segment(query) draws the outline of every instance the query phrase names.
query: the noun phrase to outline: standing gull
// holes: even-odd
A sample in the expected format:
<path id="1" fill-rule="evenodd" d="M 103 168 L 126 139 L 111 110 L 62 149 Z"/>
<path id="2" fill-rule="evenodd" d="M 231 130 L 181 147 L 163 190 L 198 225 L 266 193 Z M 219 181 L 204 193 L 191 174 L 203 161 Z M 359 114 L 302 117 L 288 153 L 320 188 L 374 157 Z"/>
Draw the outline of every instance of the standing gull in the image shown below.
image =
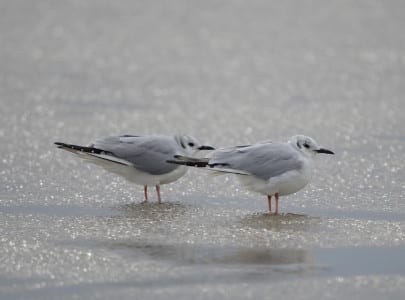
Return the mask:
<path id="1" fill-rule="evenodd" d="M 237 175 L 242 184 L 248 189 L 262 194 L 267 196 L 269 212 L 271 212 L 271 198 L 275 196 L 275 214 L 278 214 L 278 197 L 294 193 L 305 187 L 310 182 L 313 165 L 313 157 L 317 154 L 321 153 L 328 154 L 335 154 L 331 151 L 320 147 L 314 139 L 303 135 L 295 135 L 287 143 L 279 142 L 264 142 L 251 145 L 226 148 L 213 151 L 209 158 L 196 158 L 179 155 L 168 161 L 175 164 L 205 168 L 209 170 L 224 173 L 232 173 Z"/>
<path id="2" fill-rule="evenodd" d="M 160 185 L 170 183 L 175 181 L 184 175 L 187 171 L 187 167 L 167 163 L 167 160 L 176 156 L 189 155 L 193 155 L 200 150 L 213 150 L 213 147 L 202 145 L 196 138 L 186 135 L 167 136 L 161 135 L 140 136 L 132 135 L 124 135 L 120 136 L 113 136 L 101 139 L 87 146 L 81 146 L 59 142 L 54 143 L 60 148 L 74 153 L 90 162 L 98 165 L 111 172 L 122 176 L 129 181 L 144 186 L 144 193 L 145 201 L 148 200 L 147 186 L 155 186 L 159 203 L 161 203 L 160 189 Z"/>

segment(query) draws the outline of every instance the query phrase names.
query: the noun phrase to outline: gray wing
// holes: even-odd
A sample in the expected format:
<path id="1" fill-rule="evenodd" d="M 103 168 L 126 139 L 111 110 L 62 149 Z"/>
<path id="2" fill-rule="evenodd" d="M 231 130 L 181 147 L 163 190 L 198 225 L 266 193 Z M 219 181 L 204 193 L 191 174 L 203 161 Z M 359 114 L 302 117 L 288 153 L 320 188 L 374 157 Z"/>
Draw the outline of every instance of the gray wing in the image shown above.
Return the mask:
<path id="1" fill-rule="evenodd" d="M 172 159 L 174 155 L 181 154 L 178 144 L 175 142 L 174 137 L 166 136 L 132 136 L 127 135 L 123 136 L 114 136 L 99 140 L 90 146 L 110 152 L 112 156 L 122 159 L 131 163 L 136 168 L 141 171 L 154 175 L 161 175 L 172 171 L 179 167 L 178 165 L 170 164 L 165 161 Z"/>
<path id="2" fill-rule="evenodd" d="M 303 162 L 299 158 L 299 153 L 288 144 L 284 143 L 264 143 L 250 146 L 230 148 L 216 151 L 214 152 L 212 157 L 209 162 L 209 166 L 218 169 L 232 169 L 247 172 L 259 178 L 266 180 L 272 177 L 278 176 L 286 172 L 294 170 L 301 170 Z"/>

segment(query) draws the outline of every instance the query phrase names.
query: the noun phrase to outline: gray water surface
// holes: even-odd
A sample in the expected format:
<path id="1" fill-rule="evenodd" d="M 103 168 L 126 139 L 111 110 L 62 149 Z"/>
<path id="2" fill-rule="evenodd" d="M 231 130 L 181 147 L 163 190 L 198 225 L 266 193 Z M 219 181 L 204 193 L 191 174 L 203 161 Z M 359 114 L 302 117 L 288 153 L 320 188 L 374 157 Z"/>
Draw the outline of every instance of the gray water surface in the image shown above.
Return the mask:
<path id="1" fill-rule="evenodd" d="M 371 299 L 403 299 L 405 295 L 405 67 L 404 4 L 400 1 L 181 1 L 17 1 L 0 1 L 0 299 Z M 298 193 L 281 198 L 279 216 L 268 214 L 266 197 L 244 190 L 232 175 L 214 177 L 203 171 L 193 169 L 177 182 L 161 187 L 163 202 L 160 206 L 151 188 L 150 203 L 143 203 L 143 189 L 56 148 L 55 140 L 84 145 L 99 137 L 117 134 L 154 134 L 187 133 L 217 147 L 246 144 L 264 140 L 285 140 L 297 133 L 310 135 L 337 155 L 318 157 L 312 182 Z"/>

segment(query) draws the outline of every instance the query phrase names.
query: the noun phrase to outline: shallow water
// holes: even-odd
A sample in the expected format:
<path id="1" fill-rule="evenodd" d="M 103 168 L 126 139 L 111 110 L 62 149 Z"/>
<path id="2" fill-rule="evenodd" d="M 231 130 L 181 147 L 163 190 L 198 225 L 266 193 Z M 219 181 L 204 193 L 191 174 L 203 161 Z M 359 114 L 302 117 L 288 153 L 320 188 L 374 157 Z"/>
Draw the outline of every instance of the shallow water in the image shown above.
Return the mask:
<path id="1" fill-rule="evenodd" d="M 405 99 L 405 68 L 403 3 L 396 1 L 313 1 L 307 4 L 300 1 L 203 1 L 152 2 L 148 1 L 62 1 L 0 1 L 0 140 L 0 299 L 109 299 L 113 297 L 159 299 L 262 299 L 402 299 L 405 294 Z M 191 133 L 205 142 L 219 147 L 271 139 L 284 140 L 297 133 L 308 134 L 337 155 L 318 157 L 312 182 L 302 191 L 280 199 L 281 216 L 267 214 L 267 202 L 264 197 L 244 190 L 233 176 L 212 177 L 200 170 L 192 170 L 176 183 L 162 186 L 163 204 L 159 205 L 151 188 L 150 203 L 142 203 L 144 190 L 54 147 L 55 141 L 85 144 L 96 138 L 114 134 L 171 133 Z"/>

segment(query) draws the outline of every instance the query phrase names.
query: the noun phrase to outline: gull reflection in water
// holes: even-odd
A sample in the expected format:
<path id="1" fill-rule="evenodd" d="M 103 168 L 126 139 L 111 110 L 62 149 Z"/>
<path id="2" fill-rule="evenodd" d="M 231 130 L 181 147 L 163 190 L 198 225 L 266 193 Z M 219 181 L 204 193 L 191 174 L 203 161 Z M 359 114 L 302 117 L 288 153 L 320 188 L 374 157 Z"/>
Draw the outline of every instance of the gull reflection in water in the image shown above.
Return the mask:
<path id="1" fill-rule="evenodd" d="M 131 253 L 137 256 L 147 256 L 154 260 L 162 260 L 174 262 L 177 264 L 213 264 L 236 265 L 278 265 L 305 264 L 312 264 L 312 258 L 310 254 L 307 250 L 303 249 L 275 248 L 259 248 L 237 247 L 213 247 L 193 245 L 174 245 L 154 244 L 122 242 L 111 246 L 116 249 L 124 250 L 129 254 Z"/>

